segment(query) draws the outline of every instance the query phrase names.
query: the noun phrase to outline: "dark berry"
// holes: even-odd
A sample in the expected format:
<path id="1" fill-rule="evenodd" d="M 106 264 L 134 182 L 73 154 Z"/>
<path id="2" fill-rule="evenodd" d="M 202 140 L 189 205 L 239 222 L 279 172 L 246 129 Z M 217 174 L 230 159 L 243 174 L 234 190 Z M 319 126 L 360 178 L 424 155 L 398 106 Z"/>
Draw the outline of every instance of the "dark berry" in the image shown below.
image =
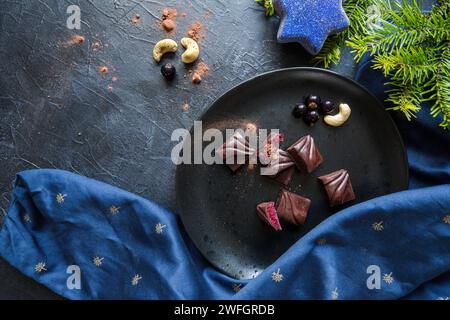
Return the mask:
<path id="1" fill-rule="evenodd" d="M 161 68 L 161 72 L 164 77 L 168 80 L 173 80 L 176 74 L 176 70 L 174 66 L 170 63 L 166 63 L 168 64 L 164 64 Z"/>
<path id="2" fill-rule="evenodd" d="M 330 101 L 325 101 L 321 103 L 321 110 L 323 114 L 329 114 L 333 111 L 335 107 L 333 103 Z"/>
<path id="3" fill-rule="evenodd" d="M 306 105 L 300 103 L 295 106 L 292 112 L 292 113 L 295 118 L 299 118 L 303 117 L 306 113 L 307 112 L 307 108 Z"/>
<path id="4" fill-rule="evenodd" d="M 307 112 L 304 117 L 304 120 L 307 124 L 312 125 L 319 121 L 320 120 L 320 116 L 317 110 L 311 110 Z"/>
<path id="5" fill-rule="evenodd" d="M 321 101 L 320 97 L 314 95 L 310 95 L 305 98 L 305 102 L 308 108 L 308 110 L 316 110 L 319 106 L 321 102 Z"/>

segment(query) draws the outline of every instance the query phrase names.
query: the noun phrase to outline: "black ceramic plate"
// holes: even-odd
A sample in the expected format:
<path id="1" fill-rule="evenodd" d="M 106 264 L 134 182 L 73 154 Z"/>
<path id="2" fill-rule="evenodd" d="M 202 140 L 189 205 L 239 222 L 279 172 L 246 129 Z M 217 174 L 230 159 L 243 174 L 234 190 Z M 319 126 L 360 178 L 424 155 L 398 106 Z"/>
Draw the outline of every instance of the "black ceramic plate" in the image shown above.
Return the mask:
<path id="1" fill-rule="evenodd" d="M 234 174 L 224 165 L 180 165 L 177 169 L 177 187 L 178 210 L 186 230 L 198 248 L 211 263 L 224 272 L 238 279 L 253 278 L 282 254 L 294 243 L 322 221 L 345 207 L 330 210 L 322 185 L 317 181 L 318 176 L 343 168 L 348 169 L 357 199 L 349 205 L 368 200 L 372 198 L 406 189 L 408 185 L 408 169 L 406 152 L 397 128 L 378 100 L 365 89 L 351 80 L 334 73 L 315 68 L 294 68 L 267 73 L 240 84 L 219 98 L 202 117 L 203 129 L 212 128 L 245 128 L 248 123 L 256 124 L 258 128 L 278 129 L 285 134 L 285 141 L 281 147 L 286 148 L 301 137 L 308 134 L 312 135 L 325 160 L 321 166 L 311 174 L 303 175 L 297 172 L 289 186 L 289 190 L 312 199 L 312 203 L 306 223 L 303 227 L 289 227 L 283 224 L 284 230 L 278 233 L 261 223 L 256 213 L 255 206 L 262 201 L 275 201 L 282 185 L 267 177 L 260 176 L 259 168 L 251 170 L 246 166 Z M 343 102 L 348 103 L 352 109 L 352 114 L 348 122 L 342 127 L 332 128 L 319 121 L 313 128 L 290 116 L 293 106 L 307 94 L 315 94 L 338 103 Z"/>

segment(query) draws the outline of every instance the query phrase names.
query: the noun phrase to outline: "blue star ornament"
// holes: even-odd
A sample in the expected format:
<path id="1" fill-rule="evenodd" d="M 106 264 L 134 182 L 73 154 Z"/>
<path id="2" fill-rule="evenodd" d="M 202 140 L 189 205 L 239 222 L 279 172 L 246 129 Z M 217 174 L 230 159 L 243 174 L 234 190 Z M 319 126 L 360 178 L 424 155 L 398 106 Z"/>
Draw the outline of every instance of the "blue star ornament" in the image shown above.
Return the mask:
<path id="1" fill-rule="evenodd" d="M 281 21 L 277 36 L 279 43 L 298 42 L 310 53 L 314 55 L 319 52 L 328 36 L 346 29 L 350 23 L 342 6 L 342 0 L 275 0 L 274 3 L 277 14 L 281 17 Z"/>

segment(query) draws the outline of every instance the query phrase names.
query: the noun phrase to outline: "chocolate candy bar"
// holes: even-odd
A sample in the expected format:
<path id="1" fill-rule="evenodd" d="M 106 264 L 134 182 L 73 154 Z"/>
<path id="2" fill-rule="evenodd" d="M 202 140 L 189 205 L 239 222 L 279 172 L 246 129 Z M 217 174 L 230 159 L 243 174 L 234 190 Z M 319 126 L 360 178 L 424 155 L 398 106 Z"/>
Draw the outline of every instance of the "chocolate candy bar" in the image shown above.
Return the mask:
<path id="1" fill-rule="evenodd" d="M 271 161 L 269 165 L 265 169 L 268 176 L 285 185 L 289 184 L 292 178 L 295 171 L 295 163 L 292 159 L 290 155 L 286 151 L 279 149 L 276 153 L 272 155 Z"/>
<path id="2" fill-rule="evenodd" d="M 255 150 L 249 146 L 249 144 L 242 134 L 237 132 L 227 140 L 221 147 L 216 150 L 216 154 L 217 154 L 223 158 L 225 164 L 234 172 L 238 170 L 244 163 L 247 158 L 255 153 Z"/>
<path id="3" fill-rule="evenodd" d="M 343 204 L 347 202 L 355 199 L 355 195 L 353 189 L 347 170 L 342 169 L 320 177 L 319 177 L 325 188 L 326 192 L 328 196 L 330 207 L 332 207 Z"/>
<path id="4" fill-rule="evenodd" d="M 311 204 L 311 200 L 307 198 L 301 196 L 287 191 L 285 190 L 280 191 L 278 198 L 276 210 L 279 217 L 295 225 L 303 225 L 306 219 Z"/>
<path id="5" fill-rule="evenodd" d="M 295 162 L 298 169 L 304 173 L 310 173 L 316 169 L 323 161 L 323 158 L 315 144 L 313 138 L 309 135 L 300 139 L 287 149 L 287 151 L 291 156 Z"/>

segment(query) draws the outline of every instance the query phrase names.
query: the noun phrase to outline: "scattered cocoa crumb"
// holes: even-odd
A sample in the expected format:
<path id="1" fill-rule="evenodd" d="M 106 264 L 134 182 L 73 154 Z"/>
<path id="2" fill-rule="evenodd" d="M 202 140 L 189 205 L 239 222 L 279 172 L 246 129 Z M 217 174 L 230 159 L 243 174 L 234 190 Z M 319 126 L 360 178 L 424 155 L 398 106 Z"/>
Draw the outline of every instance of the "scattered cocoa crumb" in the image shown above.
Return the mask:
<path id="1" fill-rule="evenodd" d="M 162 17 L 161 26 L 165 31 L 170 32 L 176 29 L 176 24 L 177 10 L 173 8 L 164 8 L 162 12 Z"/>
<path id="2" fill-rule="evenodd" d="M 102 66 L 99 68 L 99 72 L 102 74 L 107 74 L 109 71 L 108 67 L 104 66 Z"/>
<path id="3" fill-rule="evenodd" d="M 192 77 L 192 81 L 194 84 L 198 84 L 202 81 L 202 77 L 206 75 L 209 71 L 209 67 L 204 63 L 202 62 L 198 64 L 197 67 L 193 73 Z"/>
<path id="4" fill-rule="evenodd" d="M 112 78 L 112 82 L 113 80 L 114 82 L 118 80 L 118 77 L 117 76 L 113 76 Z"/>
<path id="5" fill-rule="evenodd" d="M 74 35 L 71 40 L 74 44 L 83 44 L 85 41 L 85 37 L 80 35 Z"/>
<path id="6" fill-rule="evenodd" d="M 141 22 L 141 18 L 139 14 L 136 14 L 132 17 L 131 22 L 134 25 L 139 25 Z"/>
<path id="7" fill-rule="evenodd" d="M 164 8 L 162 12 L 163 19 L 164 19 L 168 18 L 169 14 L 169 8 Z"/>
<path id="8" fill-rule="evenodd" d="M 187 16 L 186 12 L 182 12 L 181 15 L 182 17 L 186 17 Z"/>
<path id="9" fill-rule="evenodd" d="M 250 122 L 245 124 L 245 129 L 246 131 L 255 132 L 257 131 L 257 126 L 253 123 Z"/>
<path id="10" fill-rule="evenodd" d="M 99 41 L 94 41 L 91 46 L 91 47 L 93 51 L 98 51 L 96 50 L 100 49 L 101 45 Z"/>
<path id="11" fill-rule="evenodd" d="M 69 47 L 75 45 L 80 45 L 84 43 L 85 41 L 85 37 L 81 35 L 74 35 L 66 42 L 65 42 L 63 46 L 65 47 Z"/>
<path id="12" fill-rule="evenodd" d="M 198 73 L 194 73 L 192 77 L 192 81 L 194 84 L 198 84 L 201 83 L 202 79 L 202 78 Z"/>
<path id="13" fill-rule="evenodd" d="M 112 85 L 108 85 L 108 88 L 107 88 L 109 92 L 113 92 L 113 86 Z"/>
<path id="14" fill-rule="evenodd" d="M 186 112 L 190 109 L 190 105 L 187 103 L 186 103 L 182 106 L 182 110 L 185 112 Z"/>
<path id="15" fill-rule="evenodd" d="M 190 26 L 187 33 L 188 36 L 198 42 L 200 40 L 205 38 L 204 34 L 203 33 L 203 25 L 201 22 L 197 21 L 198 22 L 195 22 L 191 25 Z"/>
<path id="16" fill-rule="evenodd" d="M 164 29 L 168 32 L 169 32 L 173 31 L 176 27 L 176 25 L 174 21 L 170 19 L 166 19 L 168 20 L 163 20 L 161 24 Z"/>

